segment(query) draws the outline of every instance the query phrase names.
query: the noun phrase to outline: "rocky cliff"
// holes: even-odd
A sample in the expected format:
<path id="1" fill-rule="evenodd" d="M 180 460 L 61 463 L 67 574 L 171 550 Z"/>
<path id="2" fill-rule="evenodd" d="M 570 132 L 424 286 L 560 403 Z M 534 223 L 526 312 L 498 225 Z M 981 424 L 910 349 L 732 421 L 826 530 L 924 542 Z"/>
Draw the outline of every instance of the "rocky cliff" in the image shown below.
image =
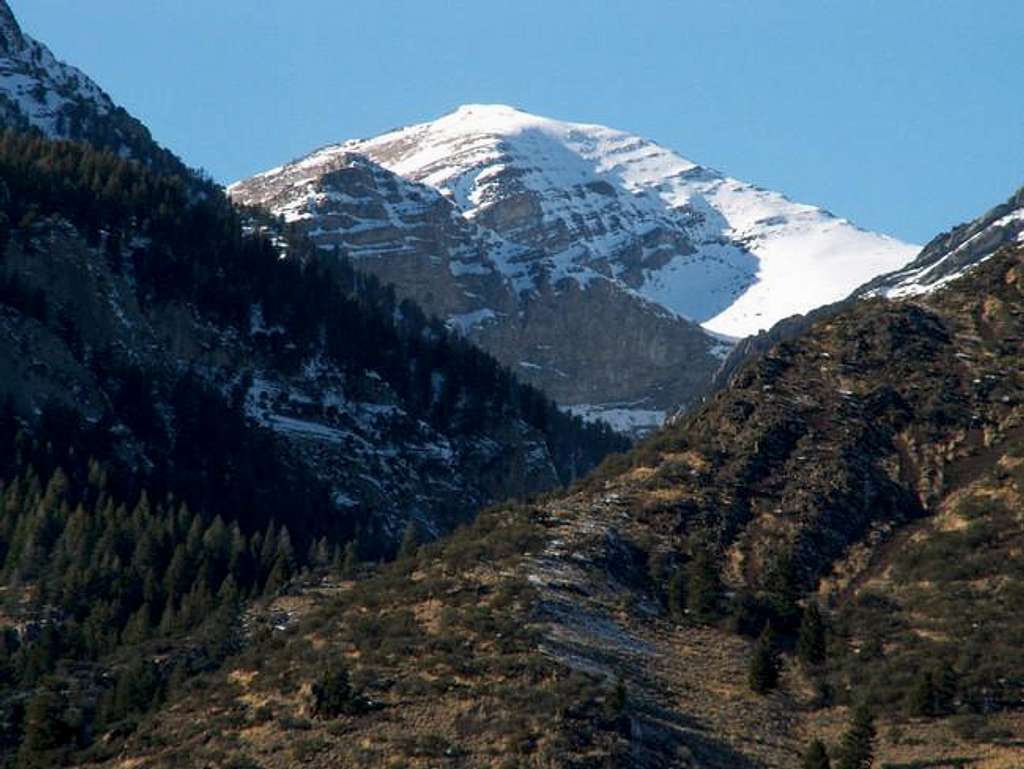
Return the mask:
<path id="1" fill-rule="evenodd" d="M 240 202 L 263 206 L 301 227 L 325 249 L 338 248 L 419 301 L 576 412 L 612 419 L 621 427 L 651 426 L 680 405 L 688 406 L 730 348 L 731 340 L 771 326 L 779 318 L 839 299 L 869 277 L 904 264 L 915 248 L 861 230 L 819 209 L 798 204 L 696 164 L 638 136 L 598 126 L 559 122 L 496 105 L 470 105 L 438 120 L 369 139 L 343 143 L 232 186 L 229 193 Z"/>

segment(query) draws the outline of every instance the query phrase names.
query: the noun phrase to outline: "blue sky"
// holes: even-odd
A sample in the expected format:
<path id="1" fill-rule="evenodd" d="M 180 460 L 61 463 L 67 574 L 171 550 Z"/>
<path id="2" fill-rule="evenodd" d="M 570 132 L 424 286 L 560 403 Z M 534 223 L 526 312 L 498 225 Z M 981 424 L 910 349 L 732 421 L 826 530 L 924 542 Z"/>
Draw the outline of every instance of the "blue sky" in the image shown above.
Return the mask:
<path id="1" fill-rule="evenodd" d="M 225 183 L 274 166 L 328 143 L 437 117 L 464 102 L 501 102 L 557 118 L 601 123 L 643 134 L 701 163 L 826 208 L 868 227 L 919 242 L 1002 201 L 1024 182 L 1024 47 L 1024 4 L 1017 0 L 686 0 L 527 0 L 9 0 L 26 31 L 47 43 L 57 55 L 83 68 L 185 160 Z"/>

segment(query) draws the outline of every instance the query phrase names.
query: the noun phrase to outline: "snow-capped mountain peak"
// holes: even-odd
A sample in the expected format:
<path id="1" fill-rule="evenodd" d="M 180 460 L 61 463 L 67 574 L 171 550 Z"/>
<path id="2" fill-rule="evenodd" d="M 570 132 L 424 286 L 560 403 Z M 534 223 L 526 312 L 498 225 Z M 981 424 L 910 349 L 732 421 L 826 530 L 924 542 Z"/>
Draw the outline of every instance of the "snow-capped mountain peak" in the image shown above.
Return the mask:
<path id="1" fill-rule="evenodd" d="M 690 401 L 736 339 L 769 327 L 782 318 L 843 298 L 870 278 L 903 266 L 918 248 L 861 229 L 814 206 L 799 204 L 701 165 L 641 136 L 599 125 L 550 119 L 504 105 L 470 104 L 431 122 L 401 128 L 374 138 L 345 141 L 232 186 L 228 192 L 241 203 L 264 206 L 305 229 L 318 246 L 340 250 L 461 331 L 562 403 L 588 415 L 628 415 L 654 423 L 664 411 Z"/>
<path id="2" fill-rule="evenodd" d="M 394 173 L 436 189 L 471 220 L 513 242 L 545 252 L 545 276 L 554 282 L 567 278 L 584 283 L 600 275 L 678 315 L 697 321 L 710 331 L 738 338 L 756 332 L 783 318 L 841 298 L 872 277 L 904 266 L 919 248 L 859 228 L 817 207 L 795 203 L 783 196 L 734 179 L 696 163 L 646 138 L 604 126 L 548 119 L 505 105 L 469 104 L 431 122 L 406 127 L 369 139 L 349 141 L 318 151 L 300 163 L 311 172 L 340 154 L 356 152 L 367 156 Z"/>

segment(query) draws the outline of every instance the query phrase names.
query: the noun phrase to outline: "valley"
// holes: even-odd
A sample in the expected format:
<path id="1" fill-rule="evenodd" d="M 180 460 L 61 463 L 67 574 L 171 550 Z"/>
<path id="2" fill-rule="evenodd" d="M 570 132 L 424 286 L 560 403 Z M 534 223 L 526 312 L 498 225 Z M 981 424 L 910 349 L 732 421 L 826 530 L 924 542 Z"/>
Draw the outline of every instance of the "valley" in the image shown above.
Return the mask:
<path id="1" fill-rule="evenodd" d="M 23 32 L 6 0 L 0 6 L 0 766 L 21 769 L 283 769 L 343 767 L 497 769 L 1018 769 L 1024 755 L 1024 190 L 919 248 L 689 160 L 649 139 L 605 126 L 556 120 L 498 104 L 467 104 L 437 119 L 338 143 L 226 187 L 186 165 L 91 79 Z"/>

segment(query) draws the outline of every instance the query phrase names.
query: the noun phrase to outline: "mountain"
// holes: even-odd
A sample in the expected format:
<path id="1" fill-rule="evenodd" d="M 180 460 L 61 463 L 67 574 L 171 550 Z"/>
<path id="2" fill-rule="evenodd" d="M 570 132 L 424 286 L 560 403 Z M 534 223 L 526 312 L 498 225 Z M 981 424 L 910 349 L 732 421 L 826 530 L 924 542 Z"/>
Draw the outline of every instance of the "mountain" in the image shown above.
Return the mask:
<path id="1" fill-rule="evenodd" d="M 23 35 L 6 4 L 0 6 L 2 125 L 0 136 L 0 577 L 5 599 L 0 625 L 0 765 L 49 768 L 88 754 L 102 758 L 110 742 L 96 739 L 161 706 L 169 684 L 215 670 L 245 643 L 248 603 L 284 593 L 301 574 L 328 567 L 344 575 L 468 524 L 486 504 L 548 492 L 583 476 L 608 453 L 629 446 L 622 436 L 562 412 L 550 399 L 383 283 L 259 212 L 242 212 L 210 181 L 186 168 L 82 74 L 55 60 L 43 46 Z"/>
<path id="2" fill-rule="evenodd" d="M 585 413 L 658 420 L 661 411 L 689 402 L 729 348 L 729 339 L 750 335 L 784 317 L 840 299 L 871 277 L 904 265 L 918 249 L 861 229 L 824 211 L 727 177 L 637 136 L 599 126 L 554 121 L 500 105 L 468 105 L 434 122 L 404 128 L 372 139 L 345 142 L 232 186 L 228 191 L 238 202 L 263 206 L 301 227 L 321 248 L 339 248 L 441 316 L 570 407 Z M 380 207 L 346 167 L 369 162 L 402 178 L 388 185 L 392 208 Z M 433 236 L 441 223 L 461 229 L 458 247 Z M 426 200 L 438 218 L 425 220 L 416 209 Z"/>
<path id="3" fill-rule="evenodd" d="M 1024 720 L 1024 530 L 1020 524 L 1024 489 L 1024 247 L 1020 235 L 1020 197 L 931 243 L 914 266 L 753 340 L 744 359 L 694 408 L 625 454 L 621 437 L 572 417 L 464 338 L 497 305 L 468 303 L 443 323 L 356 265 L 383 264 L 421 276 L 415 290 L 459 303 L 476 292 L 539 329 L 577 309 L 618 308 L 601 321 L 629 346 L 679 333 L 714 358 L 706 331 L 656 303 L 584 258 L 554 285 L 549 271 L 569 264 L 543 244 L 545 222 L 485 209 L 471 216 L 431 183 L 409 179 L 362 152 L 341 152 L 284 219 L 235 207 L 207 181 L 102 141 L 56 141 L 38 126 L 0 134 L 0 763 L 29 769 L 58 766 L 263 768 L 313 766 L 763 769 L 822 765 L 1002 769 L 1019 766 Z M 532 320 L 522 308 L 528 299 L 551 316 Z M 669 329 L 646 336 L 650 317 Z"/>
<path id="4" fill-rule="evenodd" d="M 94 82 L 80 70 L 55 58 L 46 46 L 23 33 L 6 0 L 0 0 L 0 126 L 20 131 L 34 130 L 49 138 L 87 141 L 94 145 L 143 162 L 156 171 L 181 173 L 187 170 L 175 156 L 155 143 L 146 127 L 120 107 Z"/>
<path id="5" fill-rule="evenodd" d="M 857 290 L 856 296 L 873 296 L 880 295 L 894 297 L 915 295 L 937 290 L 987 259 L 1004 246 L 1024 240 L 1024 188 L 1005 202 L 971 222 L 961 225 L 929 242 L 914 260 L 901 269 L 878 277 Z"/>
<path id="6" fill-rule="evenodd" d="M 455 763 L 462 766 L 797 767 L 813 739 L 821 739 L 835 760 L 863 734 L 879 765 L 1009 767 L 1018 764 L 1024 713 L 1019 599 L 1024 589 L 1024 541 L 1019 523 L 1024 449 L 1021 350 L 1024 333 L 1024 247 L 1011 243 L 937 292 L 855 302 L 750 362 L 710 401 L 561 496 L 484 512 L 473 527 L 353 582 L 313 582 L 288 601 L 296 615 L 193 692 L 181 693 L 162 715 L 150 718 L 109 766 L 298 765 L 327 766 L 398 762 L 417 767 Z M 278 616 L 285 603 L 272 601 L 254 608 L 255 616 Z"/>
<path id="7" fill-rule="evenodd" d="M 324 278 L 343 304 L 332 311 L 339 323 L 361 329 L 377 349 L 358 358 L 332 341 L 340 329 L 325 330 L 327 347 L 308 344 L 295 325 L 326 323 L 325 310 L 296 312 L 282 286 L 305 292 L 299 284 L 318 272 L 322 258 L 308 254 L 308 243 L 257 217 L 240 221 L 220 191 L 154 143 L 148 131 L 79 70 L 56 59 L 45 46 L 23 34 L 8 5 L 0 0 L 0 98 L 6 106 L 2 124 L 18 133 L 5 137 L 1 182 L 5 193 L 3 283 L 6 303 L 30 315 L 7 317 L 0 366 L 16 411 L 25 417 L 58 403 L 89 419 L 122 421 L 116 391 L 126 370 L 146 376 L 157 411 L 183 371 L 199 371 L 207 385 L 228 393 L 239 387 L 248 418 L 276 435 L 310 472 L 329 485 L 338 510 L 375 510 L 377 527 L 395 541 L 408 520 L 417 519 L 426 532 L 437 533 L 464 519 L 485 501 L 538 492 L 579 476 L 605 450 L 626 445 L 621 439 L 588 431 L 607 447 L 596 454 L 573 438 L 557 446 L 542 435 L 582 436 L 589 432 L 553 410 L 540 393 L 521 386 L 485 356 L 441 330 L 413 304 L 396 302 L 391 289 L 336 260 Z M 286 250 L 296 263 L 282 272 L 273 298 L 259 287 L 245 304 L 235 290 L 214 298 L 210 270 L 226 274 L 241 265 L 217 264 L 251 250 L 256 274 L 267 247 Z M 145 439 L 134 437 L 134 461 L 153 464 Z M 45 189 L 63 175 L 68 177 L 60 194 Z M 98 153 L 58 142 L 63 139 L 83 142 Z M 201 234 L 188 235 L 180 229 L 187 221 Z M 40 351 L 32 357 L 21 354 L 27 344 Z M 469 412 L 480 424 L 465 426 Z M 89 162 L 99 166 L 88 180 Z"/>
<path id="8" fill-rule="evenodd" d="M 4 133 L 0 142 L 0 330 L 0 581 L 11 590 L 0 627 L 0 722 L 8 724 L 0 740 L 3 761 L 36 744 L 26 700 L 50 701 L 46 682 L 65 665 L 79 666 L 63 681 L 80 693 L 86 731 L 154 701 L 154 688 L 132 706 L 102 682 L 137 644 L 154 638 L 192 673 L 217 664 L 233 645 L 240 600 L 279 591 L 302 569 L 392 556 L 402 541 L 432 539 L 471 521 L 479 508 L 495 501 L 544 493 L 583 475 L 607 453 L 627 447 L 622 436 L 563 413 L 550 400 L 381 283 L 264 219 L 242 218 L 222 195 L 192 196 L 188 182 L 80 143 L 57 142 L 32 134 Z M 123 676 L 161 688 L 168 670 L 140 674 L 134 668 Z"/>
<path id="9" fill-rule="evenodd" d="M 938 236 L 926 245 L 917 258 L 903 268 L 876 277 L 841 300 L 815 309 L 803 315 L 795 315 L 780 321 L 768 330 L 742 340 L 734 346 L 720 367 L 706 383 L 705 395 L 718 391 L 748 361 L 764 353 L 777 344 L 794 339 L 813 325 L 851 307 L 855 302 L 876 297 L 896 298 L 926 294 L 939 290 L 984 262 L 1004 247 L 1024 241 L 1024 190 L 1018 192 L 1007 201 L 974 220 Z"/>

